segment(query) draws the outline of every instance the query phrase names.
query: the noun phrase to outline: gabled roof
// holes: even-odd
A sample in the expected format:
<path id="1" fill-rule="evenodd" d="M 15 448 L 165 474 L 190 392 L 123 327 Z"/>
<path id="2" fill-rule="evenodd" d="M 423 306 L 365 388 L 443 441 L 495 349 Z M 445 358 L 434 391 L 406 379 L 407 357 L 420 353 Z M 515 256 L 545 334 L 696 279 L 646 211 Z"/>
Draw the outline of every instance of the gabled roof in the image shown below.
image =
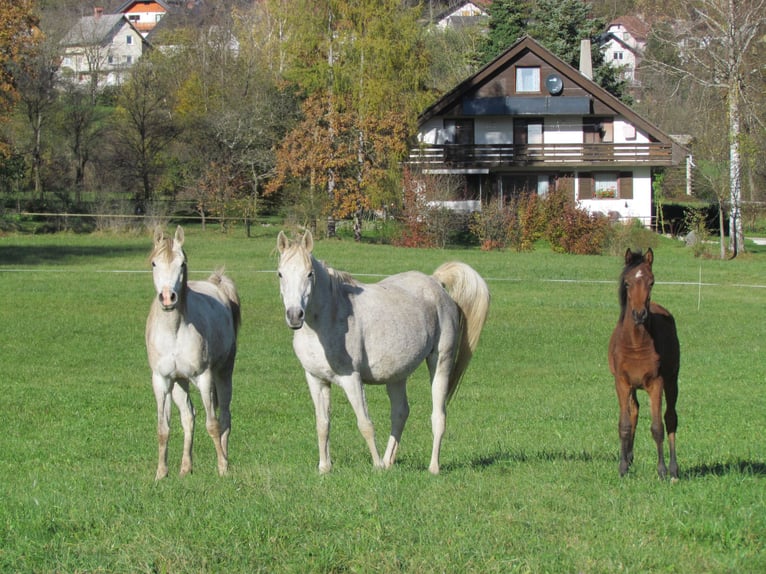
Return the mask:
<path id="1" fill-rule="evenodd" d="M 563 77 L 565 81 L 584 90 L 591 98 L 613 112 L 615 116 L 622 116 L 637 128 L 645 132 L 650 138 L 663 143 L 672 143 L 670 136 L 632 110 L 631 108 L 597 84 L 583 75 L 578 70 L 566 63 L 529 36 L 524 36 L 492 61 L 458 85 L 429 107 L 419 117 L 420 124 L 436 116 L 442 115 L 459 104 L 464 99 L 514 64 L 521 56 L 531 53 L 551 67 Z"/>
<path id="2" fill-rule="evenodd" d="M 82 17 L 69 31 L 62 40 L 61 44 L 65 46 L 100 45 L 108 40 L 124 26 L 126 25 L 138 32 L 122 14 L 106 14 L 98 16 L 90 16 Z"/>
<path id="3" fill-rule="evenodd" d="M 123 13 L 133 6 L 132 5 L 140 3 L 151 3 L 156 4 L 163 8 L 167 12 L 171 11 L 173 8 L 166 2 L 162 0 L 152 0 L 151 2 L 138 0 L 130 0 L 120 5 L 116 12 Z"/>
<path id="4" fill-rule="evenodd" d="M 627 31 L 639 42 L 646 42 L 650 29 L 649 25 L 638 16 L 626 15 L 612 20 L 607 28 L 608 30 L 614 27 L 622 26 Z"/>

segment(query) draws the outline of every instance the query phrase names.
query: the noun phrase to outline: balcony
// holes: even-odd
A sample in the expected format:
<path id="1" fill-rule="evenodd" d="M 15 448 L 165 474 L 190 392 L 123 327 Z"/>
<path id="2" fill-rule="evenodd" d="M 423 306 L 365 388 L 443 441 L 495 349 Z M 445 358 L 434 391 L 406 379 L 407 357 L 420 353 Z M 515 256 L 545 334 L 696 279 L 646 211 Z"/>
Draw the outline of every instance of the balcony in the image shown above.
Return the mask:
<path id="1" fill-rule="evenodd" d="M 537 167 L 554 168 L 576 168 L 654 166 L 669 166 L 678 164 L 674 160 L 673 145 L 669 143 L 635 143 L 613 144 L 600 143 L 596 144 L 550 144 L 516 145 L 512 144 L 492 145 L 463 145 L 459 144 L 437 145 L 422 145 L 410 150 L 408 164 L 426 170 L 432 169 L 464 171 L 473 170 L 485 171 L 492 169 Z"/>

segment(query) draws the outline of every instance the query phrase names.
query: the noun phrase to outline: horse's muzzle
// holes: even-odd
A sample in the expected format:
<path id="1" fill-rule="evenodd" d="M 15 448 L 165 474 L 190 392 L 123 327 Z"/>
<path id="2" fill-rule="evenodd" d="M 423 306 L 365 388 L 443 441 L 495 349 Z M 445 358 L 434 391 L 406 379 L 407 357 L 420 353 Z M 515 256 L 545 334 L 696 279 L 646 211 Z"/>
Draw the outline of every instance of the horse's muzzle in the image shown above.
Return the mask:
<path id="1" fill-rule="evenodd" d="M 294 330 L 298 330 L 303 326 L 305 314 L 302 308 L 292 307 L 286 310 L 285 315 L 286 322 L 289 328 Z"/>
<path id="2" fill-rule="evenodd" d="M 648 310 L 644 308 L 640 310 L 632 310 L 632 317 L 634 322 L 637 326 L 645 324 L 649 314 Z"/>
<path id="3" fill-rule="evenodd" d="M 158 294 L 158 298 L 161 306 L 164 311 L 171 311 L 175 309 L 178 301 L 178 297 L 177 293 L 173 290 L 169 288 L 165 288 Z"/>

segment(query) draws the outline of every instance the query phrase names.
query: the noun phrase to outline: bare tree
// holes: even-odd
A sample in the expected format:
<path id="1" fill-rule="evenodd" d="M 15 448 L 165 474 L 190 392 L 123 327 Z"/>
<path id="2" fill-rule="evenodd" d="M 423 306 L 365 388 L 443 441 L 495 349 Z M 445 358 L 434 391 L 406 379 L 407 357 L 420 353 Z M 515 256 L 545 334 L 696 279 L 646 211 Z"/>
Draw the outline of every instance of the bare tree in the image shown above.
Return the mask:
<path id="1" fill-rule="evenodd" d="M 673 62 L 646 59 L 643 65 L 720 92 L 726 105 L 729 169 L 729 222 L 730 232 L 729 253 L 733 257 L 744 250 L 744 237 L 742 219 L 742 133 L 744 108 L 749 104 L 744 95 L 751 76 L 750 72 L 756 40 L 762 36 L 766 22 L 766 0 L 673 0 L 662 3 L 660 13 L 667 16 L 675 25 L 654 29 L 661 43 L 679 47 L 679 61 Z"/>

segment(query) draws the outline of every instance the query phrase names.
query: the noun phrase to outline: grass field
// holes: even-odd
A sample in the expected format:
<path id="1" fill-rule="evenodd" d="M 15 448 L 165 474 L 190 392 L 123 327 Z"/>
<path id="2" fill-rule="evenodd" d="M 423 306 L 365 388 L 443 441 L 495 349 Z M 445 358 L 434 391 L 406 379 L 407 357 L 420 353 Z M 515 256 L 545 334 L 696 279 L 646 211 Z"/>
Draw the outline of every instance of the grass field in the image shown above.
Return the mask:
<path id="1" fill-rule="evenodd" d="M 150 232 L 139 236 L 0 236 L 0 372 L 3 431 L 0 435 L 0 572 L 761 572 L 766 571 L 766 403 L 764 396 L 764 328 L 766 251 L 754 251 L 731 262 L 696 259 L 679 243 L 663 239 L 655 249 L 655 299 L 675 313 L 682 347 L 678 447 L 681 481 L 658 481 L 645 393 L 636 441 L 636 460 L 627 478 L 618 478 L 617 403 L 606 359 L 607 341 L 618 315 L 616 288 L 622 258 L 557 255 L 542 247 L 532 253 L 397 249 L 389 246 L 325 240 L 316 243 L 316 256 L 367 281 L 409 268 L 430 272 L 446 259 L 463 259 L 487 278 L 493 298 L 490 316 L 473 363 L 449 409 L 440 476 L 427 473 L 431 442 L 429 389 L 423 367 L 409 384 L 411 411 L 397 465 L 388 472 L 375 472 L 349 406 L 337 388 L 333 393 L 332 474 L 318 476 L 313 407 L 284 321 L 275 272 L 275 226 L 247 240 L 239 229 L 228 235 L 188 227 L 186 245 L 192 278 L 199 278 L 222 263 L 237 282 L 243 303 L 243 321 L 235 376 L 229 476 L 217 477 L 214 451 L 198 413 L 194 475 L 178 478 L 182 433 L 174 411 L 169 478 L 155 484 L 157 419 L 142 334 L 153 289 L 148 267 Z M 381 448 L 387 439 L 388 407 L 384 388 L 368 388 L 367 395 Z"/>

